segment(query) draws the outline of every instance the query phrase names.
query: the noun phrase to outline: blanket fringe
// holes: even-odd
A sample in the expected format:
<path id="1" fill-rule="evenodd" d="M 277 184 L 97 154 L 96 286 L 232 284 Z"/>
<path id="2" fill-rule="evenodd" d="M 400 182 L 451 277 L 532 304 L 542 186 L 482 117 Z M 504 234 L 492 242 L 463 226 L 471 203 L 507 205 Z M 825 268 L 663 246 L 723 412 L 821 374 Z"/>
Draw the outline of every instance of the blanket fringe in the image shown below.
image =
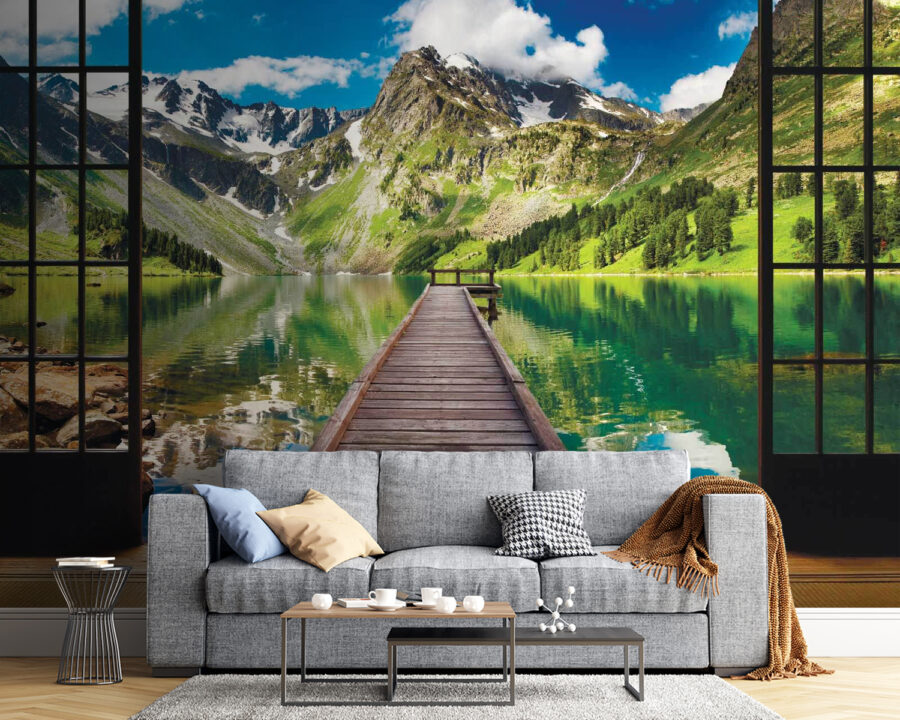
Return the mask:
<path id="1" fill-rule="evenodd" d="M 699 592 L 703 597 L 718 596 L 719 592 L 717 575 L 708 575 L 701 569 L 695 567 L 679 568 L 675 563 L 657 562 L 636 556 L 630 553 L 619 550 L 612 550 L 601 553 L 619 562 L 631 564 L 635 569 L 659 582 L 663 580 L 662 574 L 665 570 L 665 584 L 670 584 L 674 572 L 677 587 L 686 589 L 691 592 Z"/>

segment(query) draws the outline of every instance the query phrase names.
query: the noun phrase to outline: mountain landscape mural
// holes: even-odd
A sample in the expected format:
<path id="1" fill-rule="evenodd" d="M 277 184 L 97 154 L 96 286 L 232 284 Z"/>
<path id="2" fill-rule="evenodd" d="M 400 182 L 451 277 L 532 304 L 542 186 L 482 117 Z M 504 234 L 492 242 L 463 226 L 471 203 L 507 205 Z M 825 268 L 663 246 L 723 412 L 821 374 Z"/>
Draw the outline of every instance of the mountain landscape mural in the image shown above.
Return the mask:
<path id="1" fill-rule="evenodd" d="M 757 103 L 755 7 L 725 18 L 718 3 L 691 3 L 677 29 L 660 18 L 651 42 L 630 22 L 631 12 L 650 19 L 679 9 L 637 1 L 596 15 L 637 48 L 615 83 L 596 74 L 615 38 L 579 16 L 572 43 L 550 29 L 553 6 L 540 11 L 508 0 L 465 3 L 461 40 L 495 7 L 538 29 L 516 63 L 505 62 L 493 46 L 442 47 L 442 32 L 421 34 L 416 27 L 433 2 L 404 3 L 382 21 L 403 31 L 354 59 L 262 57 L 258 48 L 239 61 L 211 59 L 225 44 L 197 32 L 215 14 L 199 0 L 145 21 L 147 30 L 194 33 L 176 50 L 155 53 L 143 76 L 144 372 L 146 482 L 161 492 L 219 478 L 219 463 L 227 447 L 302 449 L 310 447 L 350 383 L 423 290 L 427 268 L 498 269 L 504 293 L 494 330 L 569 450 L 688 448 L 696 471 L 756 477 L 756 280 L 757 244 Z M 126 171 L 88 171 L 86 216 L 77 218 L 77 171 L 40 169 L 37 176 L 38 259 L 76 258 L 78 222 L 84 222 L 89 259 L 123 259 L 127 250 Z M 127 78 L 100 72 L 87 83 L 87 157 L 122 163 L 127 156 Z M 78 77 L 57 72 L 39 77 L 38 156 L 58 163 L 77 160 Z M 862 251 L 862 177 L 831 172 L 825 176 L 823 246 L 827 262 L 856 261 Z M 775 261 L 807 260 L 813 252 L 814 186 L 808 176 L 785 172 L 775 183 Z M 863 129 L 861 79 L 844 75 L 825 78 L 824 151 L 834 165 L 857 162 Z M 812 78 L 792 78 L 775 86 L 775 162 L 799 165 L 812 159 Z M 91 268 L 85 296 L 90 349 L 118 353 L 127 339 L 127 282 L 113 271 Z M 860 353 L 865 294 L 861 277 L 829 272 L 825 279 L 826 351 Z M 51 352 L 71 352 L 77 327 L 77 278 L 56 272 L 38 277 L 38 341 Z M 813 279 L 799 274 L 778 278 L 776 344 L 787 353 L 811 352 Z M 0 163 L 22 161 L 28 148 L 27 77 L 0 73 Z M 27 259 L 27 175 L 0 169 L 0 256 Z M 779 62 L 803 64 L 811 58 L 813 0 L 781 0 L 775 9 L 774 33 Z M 827 51 L 835 63 L 861 63 L 862 2 L 828 0 L 825 28 Z M 13 269 L 0 277 L 0 354 L 23 351 L 27 330 L 27 278 Z M 875 179 L 876 261 L 900 260 L 900 179 L 884 172 Z M 900 157 L 900 80 L 886 75 L 875 81 L 875 152 L 887 164 Z M 671 76 L 650 45 L 669 31 L 691 36 L 691 24 L 733 52 L 679 46 L 678 57 L 710 69 Z M 266 44 L 292 45 L 295 9 L 265 3 L 233 36 L 258 34 Z M 900 306 L 899 278 L 885 271 L 876 277 L 876 340 L 887 353 L 900 352 L 891 320 Z M 880 0 L 875 5 L 876 62 L 891 66 L 900 54 L 900 2 Z M 343 51 L 365 20 L 338 33 L 321 7 L 303 41 Z M 0 442 L 12 447 L 23 427 L 24 410 L 0 391 Z M 808 441 L 802 379 L 797 377 L 795 445 Z M 880 448 L 900 447 L 890 416 L 875 413 Z M 859 447 L 859 432 L 835 427 L 825 442 L 842 449 Z M 42 437 L 55 448 L 61 419 L 48 422 Z M 884 385 L 889 404 L 899 391 L 894 376 Z M 0 389 L 15 370 L 0 363 Z M 559 49 L 579 58 L 591 53 L 587 71 Z M 665 74 L 663 89 L 638 90 Z M 715 91 L 692 92 L 715 75 Z M 651 55 L 642 72 L 635 54 Z"/>

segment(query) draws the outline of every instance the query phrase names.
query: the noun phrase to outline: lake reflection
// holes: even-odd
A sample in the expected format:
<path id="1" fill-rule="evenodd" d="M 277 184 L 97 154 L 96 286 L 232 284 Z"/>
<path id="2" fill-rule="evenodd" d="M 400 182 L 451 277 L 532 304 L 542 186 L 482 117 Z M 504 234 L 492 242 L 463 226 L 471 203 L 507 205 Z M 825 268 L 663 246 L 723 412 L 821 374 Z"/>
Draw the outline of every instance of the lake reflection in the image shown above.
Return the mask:
<path id="1" fill-rule="evenodd" d="M 494 330 L 566 445 L 571 450 L 683 448 L 689 451 L 695 473 L 726 473 L 757 480 L 756 277 L 653 277 L 556 278 L 502 277 L 503 296 Z M 225 448 L 307 449 L 358 372 L 400 321 L 426 283 L 423 277 L 293 277 L 144 278 L 144 402 L 157 419 L 157 435 L 144 443 L 152 474 L 176 485 L 218 480 Z M 825 280 L 825 352 L 850 357 L 863 351 L 865 299 L 860 276 L 835 275 Z M 783 357 L 807 358 L 813 350 L 813 279 L 809 276 L 783 275 L 776 282 L 776 352 Z M 121 352 L 127 339 L 125 279 L 104 276 L 86 291 L 88 346 L 97 353 Z M 809 373 L 798 371 L 776 377 L 777 446 L 784 451 L 804 451 L 813 433 Z M 845 372 L 826 373 L 826 442 L 833 450 L 856 451 L 865 414 L 858 399 L 859 376 Z M 76 342 L 77 322 L 69 299 L 77 295 L 75 277 L 39 278 L 40 344 L 61 351 Z M 879 275 L 875 300 L 877 353 L 884 357 L 900 357 L 900 338 L 896 332 L 900 295 L 900 276 Z M 876 376 L 876 450 L 900 450 L 896 409 L 900 404 L 900 374 L 885 366 Z M 1 278 L 17 290 L 0 301 L 0 334 L 24 337 L 27 293 L 23 276 Z"/>

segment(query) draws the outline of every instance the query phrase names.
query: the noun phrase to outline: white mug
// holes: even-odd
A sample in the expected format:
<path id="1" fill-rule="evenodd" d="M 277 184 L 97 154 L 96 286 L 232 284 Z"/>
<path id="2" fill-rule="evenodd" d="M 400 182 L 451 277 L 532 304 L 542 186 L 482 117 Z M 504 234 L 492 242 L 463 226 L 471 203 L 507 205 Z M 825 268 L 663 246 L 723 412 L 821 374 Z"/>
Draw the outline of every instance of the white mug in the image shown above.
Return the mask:
<path id="1" fill-rule="evenodd" d="M 483 611 L 485 604 L 484 597 L 475 595 L 477 596 L 466 596 L 463 600 L 463 608 L 468 612 L 476 613 Z"/>
<path id="2" fill-rule="evenodd" d="M 456 608 L 456 601 L 454 597 L 450 596 L 441 596 L 436 603 L 436 610 L 442 613 L 449 614 L 454 612 Z"/>
<path id="3" fill-rule="evenodd" d="M 387 606 L 396 604 L 396 599 L 397 589 L 389 589 L 381 588 L 379 589 L 373 590 L 368 593 L 369 598 L 374 601 L 377 605 L 383 606 Z"/>
<path id="4" fill-rule="evenodd" d="M 332 595 L 325 593 L 317 593 L 312 596 L 311 602 L 314 609 L 319 610 L 327 610 L 332 606 L 333 600 Z"/>
<path id="5" fill-rule="evenodd" d="M 435 605 L 437 601 L 442 595 L 442 588 L 430 587 L 421 587 L 421 594 L 422 604 L 428 606 Z"/>

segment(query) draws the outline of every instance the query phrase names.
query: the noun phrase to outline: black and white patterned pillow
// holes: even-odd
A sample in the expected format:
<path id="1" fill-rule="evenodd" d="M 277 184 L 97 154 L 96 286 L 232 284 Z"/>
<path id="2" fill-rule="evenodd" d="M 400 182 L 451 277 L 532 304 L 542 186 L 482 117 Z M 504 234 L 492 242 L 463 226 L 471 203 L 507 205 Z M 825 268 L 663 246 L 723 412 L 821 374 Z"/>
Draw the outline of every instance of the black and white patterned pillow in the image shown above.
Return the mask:
<path id="1" fill-rule="evenodd" d="M 539 491 L 491 496 L 487 498 L 492 509 L 501 524 L 504 544 L 495 551 L 495 555 L 514 556 L 535 560 L 557 557 L 596 555 L 583 525 L 584 509 L 586 493 L 584 489 L 573 490 Z"/>

